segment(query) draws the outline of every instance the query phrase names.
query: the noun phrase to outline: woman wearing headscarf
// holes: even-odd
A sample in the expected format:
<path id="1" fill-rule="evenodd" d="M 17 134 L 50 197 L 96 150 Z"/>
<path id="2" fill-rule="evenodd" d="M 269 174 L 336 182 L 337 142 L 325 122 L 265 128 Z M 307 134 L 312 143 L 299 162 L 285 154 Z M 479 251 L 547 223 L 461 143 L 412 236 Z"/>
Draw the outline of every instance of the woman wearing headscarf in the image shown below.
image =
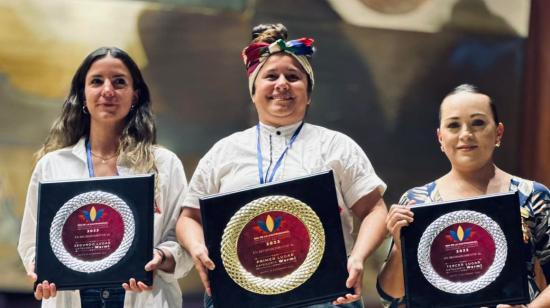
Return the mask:
<path id="1" fill-rule="evenodd" d="M 37 153 L 37 161 L 29 185 L 19 240 L 18 251 L 29 276 L 36 282 L 37 277 L 34 268 L 37 220 L 38 186 L 40 181 L 53 180 L 70 180 L 97 177 L 154 173 L 155 177 L 154 251 L 152 260 L 144 265 L 146 271 L 155 271 L 153 285 L 149 286 L 132 278 L 118 288 L 93 288 L 71 291 L 57 291 L 54 280 L 38 282 L 34 295 L 46 307 L 181 307 L 181 293 L 177 280 L 193 266 L 189 256 L 176 241 L 175 226 L 186 191 L 186 178 L 182 164 L 175 154 L 155 144 L 156 129 L 153 120 L 149 90 L 137 65 L 127 53 L 115 47 L 104 47 L 94 51 L 85 58 L 73 77 L 69 95 L 63 105 L 61 114 L 55 121 L 43 146 Z"/>
<path id="2" fill-rule="evenodd" d="M 233 191 L 256 185 L 298 177 L 326 170 L 333 170 L 335 179 L 337 196 L 348 258 L 347 268 L 349 273 L 346 286 L 355 290 L 355 294 L 347 294 L 323 306 L 329 307 L 333 304 L 348 304 L 352 307 L 362 306 L 361 295 L 364 261 L 381 243 L 385 234 L 384 219 L 387 212 L 382 196 L 386 186 L 376 174 L 369 160 L 363 151 L 353 140 L 341 133 L 305 122 L 305 117 L 311 102 L 311 95 L 315 81 L 313 69 L 310 62 L 314 51 L 312 39 L 304 38 L 287 41 L 287 29 L 281 24 L 255 26 L 252 32 L 252 41 L 243 51 L 242 55 L 248 74 L 248 88 L 260 121 L 253 127 L 233 134 L 217 142 L 200 161 L 190 182 L 189 191 L 177 227 L 178 239 L 191 255 L 208 295 L 211 293 L 206 269 L 212 270 L 215 266 L 208 256 L 201 225 L 199 198 L 213 194 Z M 360 220 L 360 226 L 356 240 L 352 235 L 354 215 Z M 212 307 L 211 299 L 207 296 L 205 306 Z"/>

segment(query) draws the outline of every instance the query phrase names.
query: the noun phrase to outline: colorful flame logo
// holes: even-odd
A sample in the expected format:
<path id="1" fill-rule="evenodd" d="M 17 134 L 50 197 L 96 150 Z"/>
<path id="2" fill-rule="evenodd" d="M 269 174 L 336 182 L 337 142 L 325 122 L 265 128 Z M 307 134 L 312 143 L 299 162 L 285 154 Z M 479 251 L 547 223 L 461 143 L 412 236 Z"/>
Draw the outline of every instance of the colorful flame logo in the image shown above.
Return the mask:
<path id="1" fill-rule="evenodd" d="M 97 210 L 96 209 L 93 205 L 89 212 L 85 210 L 82 211 L 82 215 L 85 220 L 90 223 L 97 221 L 103 216 L 104 210 L 105 209 L 101 209 Z"/>
<path id="2" fill-rule="evenodd" d="M 279 216 L 274 219 L 269 215 L 268 215 L 265 220 L 265 221 L 260 220 L 259 222 L 258 220 L 258 226 L 264 231 L 268 233 L 271 233 L 275 231 L 280 225 L 282 221 L 282 217 L 280 216 Z"/>
<path id="3" fill-rule="evenodd" d="M 467 240 L 471 235 L 471 228 L 467 228 L 466 230 L 463 230 L 462 226 L 459 225 L 456 231 L 454 230 L 452 230 L 450 231 L 450 235 L 453 240 L 461 242 Z"/>

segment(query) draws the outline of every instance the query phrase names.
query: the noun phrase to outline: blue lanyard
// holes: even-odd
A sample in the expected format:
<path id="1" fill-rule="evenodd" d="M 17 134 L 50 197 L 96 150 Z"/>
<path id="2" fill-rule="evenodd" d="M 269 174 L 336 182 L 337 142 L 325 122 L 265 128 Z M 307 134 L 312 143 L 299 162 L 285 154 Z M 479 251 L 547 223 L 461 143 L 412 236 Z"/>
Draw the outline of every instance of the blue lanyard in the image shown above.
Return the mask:
<path id="1" fill-rule="evenodd" d="M 278 159 L 271 173 L 267 172 L 265 182 L 263 175 L 263 160 L 260 139 L 260 127 L 259 122 L 256 126 L 257 130 L 257 161 L 259 174 L 259 178 L 260 184 L 268 183 L 272 182 L 276 172 L 280 166 L 282 161 L 288 150 L 292 145 L 300 132 L 305 122 L 302 122 L 293 134 L 290 140 L 285 149 Z"/>
<path id="2" fill-rule="evenodd" d="M 88 139 L 87 138 L 85 143 L 86 147 L 87 163 L 87 165 L 90 178 L 91 177 L 95 177 L 94 173 L 92 156 L 91 153 L 91 147 Z"/>

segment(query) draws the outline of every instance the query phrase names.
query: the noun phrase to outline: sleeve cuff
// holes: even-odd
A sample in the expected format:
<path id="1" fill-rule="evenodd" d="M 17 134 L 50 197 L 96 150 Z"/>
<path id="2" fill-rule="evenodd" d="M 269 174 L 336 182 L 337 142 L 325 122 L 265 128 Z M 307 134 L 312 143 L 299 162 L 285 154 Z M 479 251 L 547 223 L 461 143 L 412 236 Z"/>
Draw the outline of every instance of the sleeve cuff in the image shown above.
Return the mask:
<path id="1" fill-rule="evenodd" d="M 28 273 L 31 267 L 32 264 L 33 266 L 35 262 L 35 258 L 34 249 L 33 249 L 32 253 L 30 253 L 24 258 L 23 263 L 26 272 Z"/>
<path id="2" fill-rule="evenodd" d="M 378 189 L 382 197 L 386 190 L 387 186 L 380 178 L 376 177 L 375 179 L 363 179 L 354 183 L 344 194 L 344 196 L 346 203 L 350 208 L 361 198 L 367 195 L 376 189 Z"/>
<path id="3" fill-rule="evenodd" d="M 193 208 L 200 209 L 200 206 L 198 197 L 194 197 L 190 195 L 192 194 L 188 194 L 184 200 L 184 201 L 181 207 L 183 208 L 187 207 L 189 208 Z"/>

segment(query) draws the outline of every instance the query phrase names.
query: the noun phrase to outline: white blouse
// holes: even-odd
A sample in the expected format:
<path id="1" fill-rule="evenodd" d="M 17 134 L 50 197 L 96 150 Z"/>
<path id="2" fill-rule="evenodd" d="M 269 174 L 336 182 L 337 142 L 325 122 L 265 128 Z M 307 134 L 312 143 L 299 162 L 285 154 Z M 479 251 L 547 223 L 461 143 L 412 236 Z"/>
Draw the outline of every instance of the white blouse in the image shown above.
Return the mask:
<path id="1" fill-rule="evenodd" d="M 341 209 L 341 218 L 347 253 L 349 254 L 354 243 L 353 230 L 353 215 L 350 209 L 360 198 L 377 189 L 383 194 L 387 185 L 378 177 L 364 151 L 349 137 L 341 133 L 318 126 L 305 123 L 296 139 L 285 155 L 274 177 L 273 182 L 303 176 L 322 171 L 333 170 L 335 179 L 338 203 Z M 255 126 L 246 130 L 235 133 L 217 142 L 200 161 L 189 184 L 189 191 L 183 203 L 185 207 L 199 208 L 199 197 L 238 190 L 260 184 L 257 151 L 257 130 Z M 260 139 L 264 177 L 267 170 L 272 170 L 301 122 L 277 128 L 260 123 Z"/>
<path id="2" fill-rule="evenodd" d="M 186 178 L 182 164 L 175 154 L 168 150 L 160 147 L 154 150 L 155 162 L 159 173 L 160 193 L 157 202 L 161 213 L 154 213 L 154 230 L 153 245 L 170 251 L 174 257 L 176 264 L 174 273 L 167 273 L 157 269 L 153 284 L 153 290 L 139 293 L 135 292 L 126 292 L 125 301 L 125 307 L 181 307 L 182 295 L 177 279 L 183 277 L 193 266 L 192 260 L 188 253 L 178 244 L 175 234 L 175 225 L 179 215 L 186 188 Z M 18 247 L 19 254 L 27 271 L 30 265 L 34 263 L 37 220 L 38 186 L 39 181 L 48 180 L 61 180 L 89 178 L 85 146 L 85 142 L 82 138 L 78 143 L 73 146 L 51 152 L 39 160 L 33 172 L 28 190 Z M 56 297 L 42 301 L 42 307 L 80 307 L 80 299 L 78 290 L 74 291 L 59 291 Z M 116 166 L 120 175 L 127 175 L 134 174 L 130 169 L 123 166 Z"/>

